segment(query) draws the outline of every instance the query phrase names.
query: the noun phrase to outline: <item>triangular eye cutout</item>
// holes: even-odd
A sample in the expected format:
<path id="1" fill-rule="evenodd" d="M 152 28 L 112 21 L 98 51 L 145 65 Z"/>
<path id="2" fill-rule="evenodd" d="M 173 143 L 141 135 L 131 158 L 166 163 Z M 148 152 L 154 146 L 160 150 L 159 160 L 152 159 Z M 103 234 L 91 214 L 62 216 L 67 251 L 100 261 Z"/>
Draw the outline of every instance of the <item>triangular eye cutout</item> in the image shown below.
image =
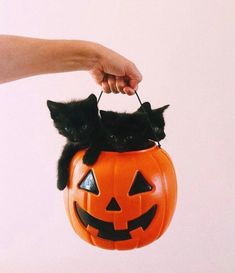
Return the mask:
<path id="1" fill-rule="evenodd" d="M 133 195 L 144 192 L 150 191 L 152 190 L 152 186 L 148 183 L 142 174 L 138 171 L 134 179 L 134 181 L 130 190 L 129 193 L 130 196 Z"/>
<path id="2" fill-rule="evenodd" d="M 94 175 L 92 171 L 93 170 L 90 170 L 83 180 L 79 185 L 79 188 L 95 194 L 97 195 L 99 194 L 99 190 L 98 190 Z"/>

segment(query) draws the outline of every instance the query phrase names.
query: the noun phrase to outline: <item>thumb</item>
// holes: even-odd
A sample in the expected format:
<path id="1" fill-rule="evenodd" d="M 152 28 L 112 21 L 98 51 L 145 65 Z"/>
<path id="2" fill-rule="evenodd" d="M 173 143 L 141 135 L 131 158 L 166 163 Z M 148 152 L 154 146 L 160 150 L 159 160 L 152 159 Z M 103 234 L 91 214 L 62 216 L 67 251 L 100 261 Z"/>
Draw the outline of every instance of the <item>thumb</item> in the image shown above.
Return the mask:
<path id="1" fill-rule="evenodd" d="M 130 80 L 129 81 L 129 86 L 134 90 L 136 90 L 138 86 L 139 81 L 132 79 Z"/>

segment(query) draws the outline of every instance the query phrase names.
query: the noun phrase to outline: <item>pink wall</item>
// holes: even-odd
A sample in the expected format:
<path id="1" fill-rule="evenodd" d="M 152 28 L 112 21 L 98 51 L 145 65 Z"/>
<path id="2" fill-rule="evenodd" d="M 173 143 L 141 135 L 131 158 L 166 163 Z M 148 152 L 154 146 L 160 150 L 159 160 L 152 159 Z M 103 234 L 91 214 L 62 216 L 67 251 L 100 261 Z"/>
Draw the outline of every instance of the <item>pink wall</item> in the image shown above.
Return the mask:
<path id="1" fill-rule="evenodd" d="M 144 79 L 139 89 L 142 100 L 150 100 L 155 107 L 170 103 L 171 107 L 166 112 L 166 127 L 167 139 L 161 144 L 170 154 L 174 161 L 178 177 L 179 193 L 176 212 L 170 227 L 160 240 L 144 248 L 127 252 L 107 251 L 92 247 L 78 238 L 72 230 L 65 214 L 62 195 L 56 188 L 56 161 L 60 154 L 64 140 L 53 128 L 45 102 L 49 99 L 61 101 L 73 98 L 83 98 L 92 92 L 99 93 L 99 89 L 86 72 L 80 72 L 34 77 L 0 85 L 0 111 L 1 123 L 0 146 L 1 185 L 0 198 L 0 273 L 55 273 L 92 273 L 125 273 L 129 272 L 148 273 L 230 273 L 235 272 L 234 251 L 234 194 L 235 156 L 234 152 L 235 112 L 234 78 L 232 78 L 232 55 L 234 48 L 232 41 L 232 12 L 234 1 L 191 0 L 127 1 L 87 1 L 43 0 L 39 1 L 17 0 L 1 1 L 0 18 L 0 33 L 46 38 L 66 38 L 94 40 L 110 47 L 133 60 L 141 70 Z M 118 95 L 106 95 L 101 103 L 103 109 L 125 110 L 132 111 L 138 106 L 137 98 Z"/>

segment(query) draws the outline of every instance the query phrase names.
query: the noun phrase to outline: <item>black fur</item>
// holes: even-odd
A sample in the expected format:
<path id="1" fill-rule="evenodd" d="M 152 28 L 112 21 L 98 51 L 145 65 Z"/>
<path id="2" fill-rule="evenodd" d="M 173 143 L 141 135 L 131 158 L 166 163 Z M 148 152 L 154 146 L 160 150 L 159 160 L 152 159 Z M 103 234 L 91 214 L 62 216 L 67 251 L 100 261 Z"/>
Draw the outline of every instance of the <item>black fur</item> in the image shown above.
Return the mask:
<path id="1" fill-rule="evenodd" d="M 110 111 L 101 111 L 100 112 L 102 123 L 106 132 L 104 145 L 102 150 L 105 150 L 121 152 L 145 149 L 152 146 L 148 139 L 147 135 L 148 127 L 149 126 L 146 119 L 146 115 L 143 113 L 118 113 Z"/>
<path id="2" fill-rule="evenodd" d="M 164 131 L 165 125 L 165 121 L 163 116 L 163 112 L 170 106 L 168 105 L 166 105 L 162 107 L 155 109 L 151 109 L 151 106 L 149 102 L 146 102 L 142 104 L 142 106 L 136 111 L 139 112 L 143 113 L 145 112 L 148 116 L 151 124 L 154 130 L 154 134 L 150 126 L 149 127 L 149 133 L 148 131 L 149 138 L 155 141 L 159 141 L 165 138 L 165 136 L 166 136 Z"/>
<path id="3" fill-rule="evenodd" d="M 73 101 L 66 103 L 61 103 L 55 102 L 48 100 L 47 105 L 50 111 L 51 117 L 53 119 L 55 127 L 57 128 L 60 134 L 67 138 L 67 142 L 64 148 L 61 156 L 58 162 L 58 171 L 57 186 L 59 190 L 63 190 L 66 186 L 68 182 L 69 176 L 69 165 L 72 158 L 77 151 L 86 148 L 88 148 L 84 156 L 83 161 L 86 164 L 90 165 L 94 163 L 98 157 L 100 152 L 99 146 L 96 144 L 99 143 L 99 138 L 102 135 L 100 130 L 101 126 L 100 119 L 98 115 L 97 99 L 95 95 L 91 94 L 87 99 L 78 101 Z"/>

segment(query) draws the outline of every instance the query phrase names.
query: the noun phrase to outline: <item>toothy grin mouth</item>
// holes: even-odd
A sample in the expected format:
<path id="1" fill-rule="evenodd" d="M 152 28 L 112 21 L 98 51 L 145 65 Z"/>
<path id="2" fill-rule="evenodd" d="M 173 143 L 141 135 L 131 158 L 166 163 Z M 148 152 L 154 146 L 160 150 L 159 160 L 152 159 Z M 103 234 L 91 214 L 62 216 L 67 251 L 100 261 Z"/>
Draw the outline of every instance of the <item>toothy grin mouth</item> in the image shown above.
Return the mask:
<path id="1" fill-rule="evenodd" d="M 128 221 L 128 229 L 120 230 L 115 230 L 114 227 L 114 223 L 110 222 L 103 221 L 94 217 L 84 210 L 75 202 L 74 201 L 74 206 L 78 216 L 83 225 L 86 227 L 89 225 L 99 230 L 99 232 L 97 236 L 101 238 L 113 241 L 119 241 L 132 239 L 130 232 L 131 231 L 136 229 L 140 227 L 144 230 L 148 229 L 147 228 L 150 224 L 156 213 L 157 209 L 157 205 L 153 205 L 150 209 L 139 217 L 135 219 Z"/>

